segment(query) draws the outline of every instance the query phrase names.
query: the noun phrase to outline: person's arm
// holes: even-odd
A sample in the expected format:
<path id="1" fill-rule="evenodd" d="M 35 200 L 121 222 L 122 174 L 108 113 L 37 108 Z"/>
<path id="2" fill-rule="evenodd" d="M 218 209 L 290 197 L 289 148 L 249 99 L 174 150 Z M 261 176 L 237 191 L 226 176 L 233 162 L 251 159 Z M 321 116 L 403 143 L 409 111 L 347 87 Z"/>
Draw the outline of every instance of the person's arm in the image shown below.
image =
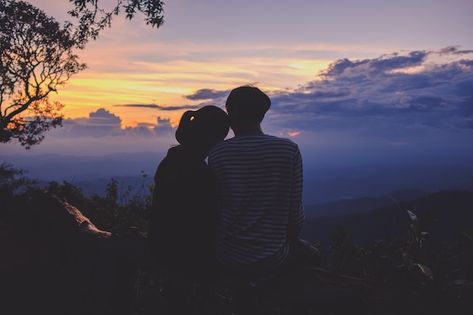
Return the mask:
<path id="1" fill-rule="evenodd" d="M 304 218 L 304 212 L 302 199 L 303 185 L 303 178 L 302 157 L 298 148 L 294 155 L 293 164 L 293 176 L 292 180 L 291 203 L 291 207 L 289 215 L 288 235 L 288 239 L 291 241 L 298 239 L 302 230 Z"/>

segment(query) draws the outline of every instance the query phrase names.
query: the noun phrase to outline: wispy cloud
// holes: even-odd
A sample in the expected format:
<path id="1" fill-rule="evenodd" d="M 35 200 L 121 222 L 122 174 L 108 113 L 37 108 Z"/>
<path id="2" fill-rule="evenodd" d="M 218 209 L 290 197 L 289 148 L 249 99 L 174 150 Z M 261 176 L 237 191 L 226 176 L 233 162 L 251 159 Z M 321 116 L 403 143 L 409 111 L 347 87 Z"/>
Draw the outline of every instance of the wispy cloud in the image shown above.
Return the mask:
<path id="1" fill-rule="evenodd" d="M 114 105 L 112 106 L 119 107 L 140 108 L 157 109 L 155 110 L 169 111 L 190 110 L 195 109 L 199 107 L 199 105 L 188 105 L 170 106 L 166 106 L 155 104 L 117 104 L 119 105 Z"/>
<path id="2" fill-rule="evenodd" d="M 226 96 L 227 96 L 230 91 L 226 90 L 222 91 L 213 89 L 200 89 L 198 90 L 192 94 L 186 96 L 187 99 L 192 100 L 206 100 L 213 99 L 213 100 L 222 98 Z"/>
<path id="3" fill-rule="evenodd" d="M 79 117 L 97 108 L 97 104 L 109 108 L 116 104 L 156 104 L 165 107 L 201 101 L 199 95 L 193 95 L 196 90 L 207 87 L 211 90 L 224 91 L 234 86 L 260 81 L 267 88 L 272 91 L 287 87 L 295 88 L 299 82 L 304 82 L 310 79 L 334 59 L 341 55 L 370 56 L 369 47 L 357 47 L 349 48 L 338 45 L 312 45 L 308 44 L 290 45 L 265 43 L 257 44 L 215 43 L 195 43 L 190 41 L 162 42 L 156 40 L 151 42 L 146 40 L 130 44 L 124 42 L 123 38 L 134 38 L 134 36 L 125 37 L 121 34 L 115 38 L 105 37 L 90 46 L 80 54 L 88 65 L 88 69 L 70 80 L 57 96 L 58 100 L 67 105 L 64 111 L 67 116 Z M 138 111 L 123 112 L 118 109 L 125 123 L 133 125 L 147 118 Z"/>

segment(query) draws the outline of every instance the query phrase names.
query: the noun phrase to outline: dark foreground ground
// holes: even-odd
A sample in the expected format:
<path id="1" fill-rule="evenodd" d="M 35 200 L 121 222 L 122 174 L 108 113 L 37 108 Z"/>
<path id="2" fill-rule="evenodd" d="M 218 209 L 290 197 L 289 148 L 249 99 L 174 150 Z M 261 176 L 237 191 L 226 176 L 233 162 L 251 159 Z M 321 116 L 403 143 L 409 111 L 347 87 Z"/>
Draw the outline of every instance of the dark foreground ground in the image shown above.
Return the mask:
<path id="1" fill-rule="evenodd" d="M 358 245 L 347 230 L 341 227 L 334 227 L 328 244 L 314 244 L 321 249 L 316 259 L 302 250 L 291 267 L 276 275 L 261 277 L 218 273 L 217 280 L 206 284 L 188 282 L 184 277 L 159 272 L 147 263 L 144 254 L 146 210 L 149 205 L 145 201 L 132 198 L 126 206 L 117 204 L 112 184 L 105 198 L 85 198 L 73 186 L 66 184 L 52 184 L 46 189 L 27 188 L 18 190 L 21 183 L 12 181 L 11 175 L 8 180 L 0 181 L 0 197 L 2 201 L 0 212 L 0 314 L 168 314 L 173 301 L 178 304 L 182 313 L 197 314 L 199 310 L 205 314 L 444 314 L 473 314 L 473 195 L 468 192 L 450 192 L 435 194 L 417 202 L 418 208 L 410 212 L 399 210 L 405 215 L 398 221 L 398 230 L 392 238 Z M 352 218 L 347 221 L 370 226 L 383 214 L 378 209 L 373 217 Z"/>

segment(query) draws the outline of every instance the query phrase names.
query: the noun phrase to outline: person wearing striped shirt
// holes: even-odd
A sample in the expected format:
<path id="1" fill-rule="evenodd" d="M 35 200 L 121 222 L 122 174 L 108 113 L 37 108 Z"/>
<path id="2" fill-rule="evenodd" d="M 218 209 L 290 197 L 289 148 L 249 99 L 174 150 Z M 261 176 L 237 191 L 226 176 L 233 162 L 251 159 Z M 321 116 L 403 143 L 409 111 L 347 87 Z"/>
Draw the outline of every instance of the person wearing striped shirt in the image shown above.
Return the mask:
<path id="1" fill-rule="evenodd" d="M 229 115 L 230 123 L 235 136 L 214 146 L 208 157 L 208 163 L 214 175 L 218 189 L 220 213 L 217 229 L 217 258 L 224 267 L 236 270 L 264 270 L 276 268 L 284 263 L 288 256 L 291 244 L 299 239 L 304 217 L 302 202 L 302 159 L 298 146 L 291 140 L 264 134 L 261 128 L 261 123 L 271 104 L 270 98 L 257 87 L 244 86 L 232 90 L 226 101 L 226 109 Z"/>

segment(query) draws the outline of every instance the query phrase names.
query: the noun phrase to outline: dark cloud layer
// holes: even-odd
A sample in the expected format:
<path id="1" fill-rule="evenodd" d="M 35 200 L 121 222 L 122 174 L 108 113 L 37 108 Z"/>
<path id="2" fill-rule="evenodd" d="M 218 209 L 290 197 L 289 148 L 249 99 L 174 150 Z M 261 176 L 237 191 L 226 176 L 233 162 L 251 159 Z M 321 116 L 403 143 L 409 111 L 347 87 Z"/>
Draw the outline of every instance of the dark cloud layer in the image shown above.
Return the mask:
<path id="1" fill-rule="evenodd" d="M 222 91 L 218 90 L 210 89 L 203 88 L 205 89 L 200 89 L 190 95 L 187 95 L 186 98 L 190 100 L 213 100 L 222 98 L 228 95 L 229 91 Z"/>
<path id="2" fill-rule="evenodd" d="M 419 65 L 425 60 L 429 53 L 425 51 L 414 51 L 406 55 L 400 55 L 396 53 L 389 55 L 385 55 L 378 58 L 352 61 L 348 59 L 341 59 L 330 65 L 328 70 L 323 74 L 328 77 L 331 77 L 350 72 L 350 70 L 357 68 L 359 69 L 363 68 L 364 71 L 376 73 L 377 72 L 383 72 L 391 70 Z"/>
<path id="3" fill-rule="evenodd" d="M 271 113 L 266 122 L 275 127 L 314 131 L 323 129 L 342 130 L 346 129 L 355 130 L 363 129 L 374 134 L 380 131 L 387 133 L 400 128 L 407 130 L 411 128 L 436 128 L 452 130 L 470 130 L 473 125 L 473 50 L 461 50 L 457 47 L 448 47 L 437 51 L 414 51 L 402 54 L 396 53 L 381 56 L 377 58 L 359 60 L 341 59 L 331 64 L 316 80 L 307 83 L 294 90 L 277 92 L 271 95 L 272 103 Z M 206 99 L 214 95 L 216 101 L 229 92 L 203 89 L 196 92 L 194 97 L 201 96 Z"/>
<path id="4" fill-rule="evenodd" d="M 446 47 L 438 51 L 439 54 L 453 54 L 458 55 L 469 54 L 473 53 L 473 50 L 462 50 L 457 46 L 448 46 L 450 47 Z"/>
<path id="5" fill-rule="evenodd" d="M 359 60 L 341 59 L 334 62 L 314 80 L 301 85 L 297 89 L 280 91 L 271 94 L 272 107 L 264 123 L 265 131 L 289 137 L 299 137 L 303 141 L 343 146 L 363 145 L 377 153 L 377 145 L 395 146 L 401 151 L 400 143 L 405 153 L 419 150 L 436 150 L 455 143 L 463 147 L 466 139 L 473 140 L 473 50 L 462 50 L 457 47 L 447 47 L 437 51 L 422 50 L 384 55 L 376 58 Z M 208 103 L 223 103 L 228 92 L 202 88 L 192 95 L 192 99 L 201 99 Z"/>
<path id="6" fill-rule="evenodd" d="M 190 105 L 170 106 L 164 106 L 156 104 L 122 104 L 118 105 L 114 105 L 115 107 L 119 107 L 140 108 L 146 108 L 167 111 L 188 110 L 192 110 L 197 108 L 199 106 L 197 105 Z"/>
<path id="7" fill-rule="evenodd" d="M 468 128 L 471 117 L 473 90 L 473 56 L 467 59 L 469 51 L 461 51 L 455 48 L 451 48 L 438 52 L 416 51 L 403 55 L 394 54 L 360 61 L 340 60 L 332 64 L 319 80 L 308 83 L 297 91 L 280 93 L 273 96 L 274 112 L 282 114 L 293 113 L 294 107 L 301 114 L 307 117 L 318 118 L 330 117 L 336 119 L 355 117 L 375 117 L 384 122 L 399 125 L 409 125 L 416 124 L 441 128 Z M 427 62 L 427 58 L 434 58 L 441 54 L 461 54 L 465 59 L 437 63 Z"/>
<path id="8" fill-rule="evenodd" d="M 350 132 L 392 140 L 396 143 L 403 142 L 414 135 L 421 136 L 431 131 L 460 132 L 473 134 L 473 50 L 461 50 L 457 47 L 448 47 L 437 51 L 417 51 L 384 55 L 377 58 L 360 60 L 340 59 L 332 64 L 313 81 L 305 83 L 295 90 L 284 90 L 271 94 L 272 104 L 270 113 L 265 121 L 265 125 L 272 131 L 285 130 L 296 136 L 308 132 Z M 75 136 L 103 136 L 131 134 L 138 135 L 172 135 L 173 127 L 168 119 L 159 117 L 155 125 L 141 124 L 132 128 L 121 128 L 121 118 L 104 109 L 99 109 L 87 118 L 65 120 L 62 133 Z M 114 105 L 133 108 L 148 108 L 168 111 L 193 109 L 210 104 L 223 104 L 229 91 L 209 89 L 201 89 L 186 97 L 191 100 L 202 100 L 199 105 L 165 106 L 154 104 L 134 104 Z"/>

